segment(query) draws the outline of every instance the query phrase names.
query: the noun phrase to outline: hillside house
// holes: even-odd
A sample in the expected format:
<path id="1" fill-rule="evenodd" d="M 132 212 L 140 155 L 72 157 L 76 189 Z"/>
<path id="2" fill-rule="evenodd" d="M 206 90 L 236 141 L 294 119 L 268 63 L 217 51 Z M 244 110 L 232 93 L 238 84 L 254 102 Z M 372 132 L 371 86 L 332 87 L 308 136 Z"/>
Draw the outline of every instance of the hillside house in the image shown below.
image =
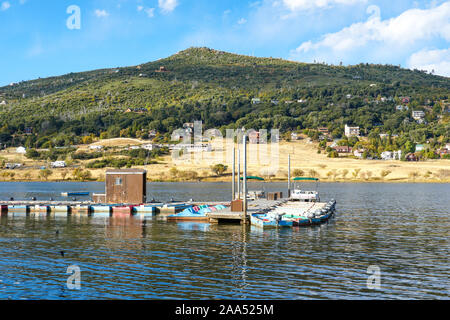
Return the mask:
<path id="1" fill-rule="evenodd" d="M 90 150 L 99 151 L 103 150 L 104 147 L 101 145 L 93 145 L 89 147 Z"/>
<path id="2" fill-rule="evenodd" d="M 64 161 L 58 161 L 54 162 L 51 162 L 51 167 L 54 168 L 65 168 L 66 166 L 66 162 Z"/>
<path id="3" fill-rule="evenodd" d="M 271 100 L 271 103 L 274 105 L 278 105 L 279 103 L 279 101 L 277 100 Z"/>
<path id="4" fill-rule="evenodd" d="M 341 154 L 351 154 L 352 152 L 352 148 L 348 146 L 337 146 L 333 148 L 335 151 Z"/>
<path id="5" fill-rule="evenodd" d="M 386 151 L 381 153 L 381 159 L 384 160 L 396 160 L 396 159 L 400 160 L 402 155 L 402 151 L 400 150 L 396 151 L 393 152 L 391 151 Z"/>
<path id="6" fill-rule="evenodd" d="M 295 141 L 296 140 L 300 140 L 300 136 L 297 134 L 299 133 L 293 132 L 291 134 L 291 140 Z"/>
<path id="7" fill-rule="evenodd" d="M 160 66 L 160 68 L 154 72 L 166 73 L 164 72 L 169 72 L 167 68 L 164 66 Z"/>
<path id="8" fill-rule="evenodd" d="M 345 136 L 348 137 L 356 136 L 356 137 L 360 136 L 360 127 L 349 127 L 346 123 L 345 128 Z"/>
<path id="9" fill-rule="evenodd" d="M 444 148 L 440 148 L 442 149 L 437 150 L 437 155 L 438 153 L 441 158 L 442 158 L 446 155 L 449 155 L 450 153 L 450 149 Z"/>
<path id="10" fill-rule="evenodd" d="M 251 100 L 252 104 L 260 104 L 261 103 L 261 99 L 259 98 L 254 98 Z"/>
<path id="11" fill-rule="evenodd" d="M 425 150 L 425 145 L 421 144 L 417 144 L 415 150 L 415 152 L 419 152 Z"/>
<path id="12" fill-rule="evenodd" d="M 22 167 L 22 164 L 18 163 L 6 163 L 5 166 L 6 169 L 14 170 L 14 169 Z"/>
<path id="13" fill-rule="evenodd" d="M 363 158 L 363 153 L 366 151 L 363 149 L 357 149 L 359 150 L 355 150 L 353 153 L 354 156 L 361 159 Z"/>
<path id="14" fill-rule="evenodd" d="M 398 105 L 396 107 L 397 112 L 398 111 L 408 111 L 409 109 L 409 107 L 408 106 Z"/>
<path id="15" fill-rule="evenodd" d="M 157 150 L 160 148 L 156 145 L 150 144 L 146 144 L 142 146 L 142 148 L 149 151 Z"/>
<path id="16" fill-rule="evenodd" d="M 22 147 L 19 147 L 16 149 L 16 153 L 21 154 L 26 154 L 26 148 L 25 148 L 21 146 Z"/>
<path id="17" fill-rule="evenodd" d="M 418 120 L 424 119 L 425 115 L 425 112 L 420 110 L 418 111 L 412 111 L 412 118 L 417 121 Z"/>
<path id="18" fill-rule="evenodd" d="M 408 161 L 419 161 L 419 157 L 415 154 L 413 153 L 409 153 L 405 156 L 405 160 Z"/>
<path id="19" fill-rule="evenodd" d="M 403 104 L 409 104 L 411 100 L 410 97 L 400 97 L 401 100 Z"/>
<path id="20" fill-rule="evenodd" d="M 260 132 L 256 131 L 251 131 L 248 135 L 249 143 L 252 144 L 258 144 L 260 139 Z"/>
<path id="21" fill-rule="evenodd" d="M 326 127 L 319 127 L 318 129 L 319 133 L 326 135 L 329 135 L 329 129 Z"/>

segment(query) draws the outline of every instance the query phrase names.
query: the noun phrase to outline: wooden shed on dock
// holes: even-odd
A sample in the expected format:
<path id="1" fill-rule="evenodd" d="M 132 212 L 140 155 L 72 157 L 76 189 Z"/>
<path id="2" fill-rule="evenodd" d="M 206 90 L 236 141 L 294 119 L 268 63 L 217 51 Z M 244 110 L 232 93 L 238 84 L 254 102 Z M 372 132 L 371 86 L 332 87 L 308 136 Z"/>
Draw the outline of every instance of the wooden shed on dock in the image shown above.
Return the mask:
<path id="1" fill-rule="evenodd" d="M 139 169 L 124 169 L 120 170 L 107 170 L 106 173 L 105 199 L 107 204 L 142 204 L 146 202 L 146 189 L 147 171 Z"/>

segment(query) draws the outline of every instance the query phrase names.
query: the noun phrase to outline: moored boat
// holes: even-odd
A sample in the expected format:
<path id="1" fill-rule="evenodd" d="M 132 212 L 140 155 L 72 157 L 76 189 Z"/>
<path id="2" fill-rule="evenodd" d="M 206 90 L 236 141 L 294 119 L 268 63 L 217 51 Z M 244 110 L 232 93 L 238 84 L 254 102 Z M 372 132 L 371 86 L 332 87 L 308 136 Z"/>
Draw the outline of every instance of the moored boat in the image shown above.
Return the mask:
<path id="1" fill-rule="evenodd" d="M 105 205 L 93 205 L 95 206 L 91 206 L 91 215 L 95 217 L 110 217 L 112 210 L 111 206 Z"/>
<path id="2" fill-rule="evenodd" d="M 90 209 L 91 210 L 89 205 L 76 205 L 71 207 L 71 211 L 73 214 L 80 215 L 88 215 L 90 213 Z"/>
<path id="3" fill-rule="evenodd" d="M 154 216 L 156 213 L 156 205 L 139 205 L 141 206 L 136 206 L 132 209 L 135 214 L 147 216 Z"/>
<path id="4" fill-rule="evenodd" d="M 112 215 L 115 216 L 130 216 L 133 214 L 133 210 L 134 206 L 130 205 L 126 205 L 128 206 L 112 206 Z"/>
<path id="5" fill-rule="evenodd" d="M 281 215 L 277 215 L 268 213 L 270 214 L 253 214 L 250 216 L 251 224 L 259 227 L 266 228 L 288 227 L 292 227 L 293 225 L 293 221 L 289 220 L 284 220 Z"/>
<path id="6" fill-rule="evenodd" d="M 203 205 L 198 206 L 191 206 L 179 213 L 168 216 L 166 220 L 172 221 L 176 220 L 193 221 L 205 222 L 209 221 L 208 213 L 222 210 L 226 209 L 226 206 L 220 205 L 213 206 Z"/>
<path id="7" fill-rule="evenodd" d="M 292 180 L 296 183 L 292 192 L 291 193 L 291 198 L 292 200 L 308 202 L 319 202 L 320 200 L 319 194 L 318 191 L 305 190 L 301 189 L 298 183 L 302 181 L 314 181 L 318 183 L 319 179 L 315 178 L 309 178 L 297 177 Z"/>
<path id="8" fill-rule="evenodd" d="M 50 212 L 55 213 L 66 213 L 66 214 L 70 213 L 70 206 L 64 205 L 51 205 L 50 207 L 49 205 L 50 211 Z"/>
<path id="9" fill-rule="evenodd" d="M 25 213 L 29 212 L 29 206 L 25 205 L 8 205 L 8 212 L 16 212 Z"/>

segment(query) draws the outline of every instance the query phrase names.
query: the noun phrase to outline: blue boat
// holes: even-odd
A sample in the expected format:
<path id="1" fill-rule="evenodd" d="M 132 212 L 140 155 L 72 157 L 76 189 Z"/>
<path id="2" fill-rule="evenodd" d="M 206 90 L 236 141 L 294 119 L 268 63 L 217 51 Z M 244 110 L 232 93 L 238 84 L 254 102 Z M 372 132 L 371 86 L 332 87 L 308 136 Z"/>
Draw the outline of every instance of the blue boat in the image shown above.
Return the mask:
<path id="1" fill-rule="evenodd" d="M 135 206 L 133 209 L 133 213 L 140 215 L 148 216 L 152 216 L 156 215 L 156 205 L 142 205 L 140 206 Z"/>
<path id="2" fill-rule="evenodd" d="M 29 206 L 25 205 L 8 205 L 8 212 L 29 212 Z"/>
<path id="3" fill-rule="evenodd" d="M 74 196 L 89 196 L 90 194 L 90 192 L 65 192 L 61 193 L 61 196 L 65 197 Z"/>
<path id="4" fill-rule="evenodd" d="M 95 217 L 110 217 L 112 212 L 112 207 L 107 205 L 93 205 L 95 206 L 91 206 L 91 215 Z"/>
<path id="5" fill-rule="evenodd" d="M 205 205 L 199 206 L 190 206 L 181 212 L 176 214 L 171 215 L 166 218 L 169 220 L 173 220 L 196 221 L 205 222 L 209 221 L 209 217 L 207 214 L 211 212 L 215 212 L 226 209 L 226 207 L 222 205 L 211 206 Z"/>
<path id="6" fill-rule="evenodd" d="M 294 225 L 293 221 L 288 220 L 284 220 L 280 217 L 281 218 L 277 218 L 275 215 L 265 214 L 252 214 L 250 218 L 251 222 L 251 224 L 259 227 L 266 228 L 290 227 Z"/>

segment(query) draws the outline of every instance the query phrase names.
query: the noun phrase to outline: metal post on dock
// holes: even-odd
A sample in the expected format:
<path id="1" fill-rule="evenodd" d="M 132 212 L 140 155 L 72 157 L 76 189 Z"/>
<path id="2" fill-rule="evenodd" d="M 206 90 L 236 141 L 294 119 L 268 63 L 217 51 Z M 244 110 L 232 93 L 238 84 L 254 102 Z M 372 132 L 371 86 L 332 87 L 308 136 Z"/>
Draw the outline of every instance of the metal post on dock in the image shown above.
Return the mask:
<path id="1" fill-rule="evenodd" d="M 291 177 L 291 157 L 289 153 L 288 158 L 288 198 L 292 197 L 291 196 L 291 187 L 290 189 L 291 183 L 290 185 Z"/>
<path id="2" fill-rule="evenodd" d="M 235 198 L 235 182 L 236 184 L 235 175 L 236 157 L 236 151 L 234 146 L 233 148 L 233 159 L 232 176 L 232 199 L 234 202 Z"/>
<path id="3" fill-rule="evenodd" d="M 240 181 L 241 175 L 240 176 L 241 170 L 241 160 L 239 144 L 238 145 L 238 178 L 238 184 L 237 189 L 238 195 L 238 199 L 241 199 L 241 179 Z"/>
<path id="4" fill-rule="evenodd" d="M 247 137 L 245 134 L 243 138 L 244 159 L 243 178 L 243 202 L 244 212 L 243 223 L 245 224 L 247 221 L 247 208 L 248 210 L 247 201 L 247 191 L 248 193 L 247 186 Z"/>

